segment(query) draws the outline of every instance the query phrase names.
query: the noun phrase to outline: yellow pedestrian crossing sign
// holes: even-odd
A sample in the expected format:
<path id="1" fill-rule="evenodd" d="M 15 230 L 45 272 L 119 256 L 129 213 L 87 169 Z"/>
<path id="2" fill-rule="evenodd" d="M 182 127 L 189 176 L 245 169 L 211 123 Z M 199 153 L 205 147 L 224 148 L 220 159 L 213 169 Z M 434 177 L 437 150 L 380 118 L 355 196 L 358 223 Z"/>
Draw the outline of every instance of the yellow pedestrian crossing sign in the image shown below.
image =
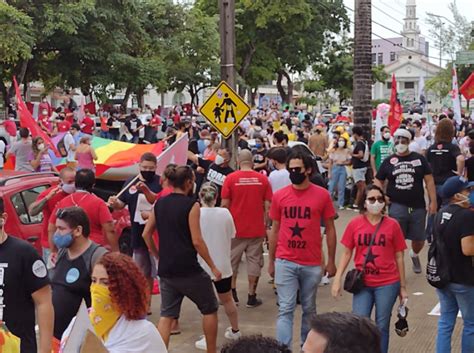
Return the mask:
<path id="1" fill-rule="evenodd" d="M 224 138 L 229 138 L 233 132 L 250 111 L 250 107 L 245 102 L 225 81 L 222 81 L 211 95 L 202 106 L 200 110 L 201 114 L 221 133 Z"/>

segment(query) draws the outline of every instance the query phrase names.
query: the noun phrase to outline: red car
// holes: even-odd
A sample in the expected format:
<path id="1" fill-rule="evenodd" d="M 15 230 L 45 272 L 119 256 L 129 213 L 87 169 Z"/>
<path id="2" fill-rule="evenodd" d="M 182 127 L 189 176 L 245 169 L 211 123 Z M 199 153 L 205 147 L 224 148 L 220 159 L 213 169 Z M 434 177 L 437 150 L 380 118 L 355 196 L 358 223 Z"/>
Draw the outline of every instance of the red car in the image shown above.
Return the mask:
<path id="1" fill-rule="evenodd" d="M 7 234 L 21 238 L 29 242 L 42 254 L 41 243 L 41 238 L 43 215 L 41 213 L 36 216 L 31 216 L 28 212 L 29 205 L 37 199 L 39 194 L 49 187 L 59 184 L 59 178 L 56 173 L 42 172 L 31 173 L 14 171 L 0 171 L 0 196 L 4 202 L 5 212 L 9 215 L 5 226 L 5 230 Z M 121 251 L 125 253 L 130 253 L 130 217 L 127 209 L 112 212 L 115 225 L 116 234 L 120 236 L 119 242 Z"/>

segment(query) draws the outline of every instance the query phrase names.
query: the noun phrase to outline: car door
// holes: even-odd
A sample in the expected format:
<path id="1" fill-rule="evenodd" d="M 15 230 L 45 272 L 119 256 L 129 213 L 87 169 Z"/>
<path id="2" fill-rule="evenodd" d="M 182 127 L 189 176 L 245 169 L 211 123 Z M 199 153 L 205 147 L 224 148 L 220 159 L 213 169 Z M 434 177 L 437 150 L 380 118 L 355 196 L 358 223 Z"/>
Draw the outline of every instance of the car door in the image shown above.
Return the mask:
<path id="1" fill-rule="evenodd" d="M 44 185 L 40 185 L 32 186 L 16 192 L 12 193 L 10 199 L 18 220 L 16 223 L 16 229 L 13 234 L 31 243 L 41 253 L 41 240 L 43 216 L 41 212 L 35 216 L 31 216 L 28 211 L 29 206 L 37 199 L 40 193 L 50 187 L 49 183 Z"/>

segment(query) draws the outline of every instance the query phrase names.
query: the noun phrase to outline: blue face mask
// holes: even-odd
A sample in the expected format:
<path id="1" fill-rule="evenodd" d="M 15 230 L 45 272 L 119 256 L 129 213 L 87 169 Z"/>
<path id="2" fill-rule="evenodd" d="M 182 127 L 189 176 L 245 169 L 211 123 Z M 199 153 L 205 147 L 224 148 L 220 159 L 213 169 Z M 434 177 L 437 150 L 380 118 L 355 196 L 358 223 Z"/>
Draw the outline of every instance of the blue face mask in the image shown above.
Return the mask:
<path id="1" fill-rule="evenodd" d="M 473 207 L 474 207 L 474 190 L 472 191 L 470 191 L 469 198 L 470 206 Z"/>
<path id="2" fill-rule="evenodd" d="M 256 142 L 255 147 L 258 149 L 262 147 L 262 144 L 258 143 L 257 144 Z"/>
<path id="3" fill-rule="evenodd" d="M 71 233 L 68 233 L 64 235 L 58 234 L 60 233 L 55 233 L 53 237 L 53 241 L 57 248 L 61 249 L 62 248 L 69 248 L 71 245 L 73 241 L 73 238 Z"/>

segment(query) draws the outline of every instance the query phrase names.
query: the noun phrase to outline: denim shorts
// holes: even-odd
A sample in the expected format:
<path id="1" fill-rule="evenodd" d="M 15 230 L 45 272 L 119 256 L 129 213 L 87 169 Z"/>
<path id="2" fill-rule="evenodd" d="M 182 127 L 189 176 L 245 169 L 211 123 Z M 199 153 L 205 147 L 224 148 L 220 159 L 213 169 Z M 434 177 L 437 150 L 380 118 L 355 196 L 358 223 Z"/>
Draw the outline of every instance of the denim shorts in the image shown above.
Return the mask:
<path id="1" fill-rule="evenodd" d="M 389 209 L 389 213 L 390 217 L 394 218 L 398 221 L 406 239 L 414 241 L 426 241 L 426 234 L 425 229 L 427 212 L 425 208 L 411 208 L 407 206 L 397 203 L 391 203 Z"/>
<path id="2" fill-rule="evenodd" d="M 363 181 L 365 182 L 366 180 L 367 167 L 362 168 L 352 169 L 352 174 L 354 182 L 355 183 L 357 183 Z"/>

